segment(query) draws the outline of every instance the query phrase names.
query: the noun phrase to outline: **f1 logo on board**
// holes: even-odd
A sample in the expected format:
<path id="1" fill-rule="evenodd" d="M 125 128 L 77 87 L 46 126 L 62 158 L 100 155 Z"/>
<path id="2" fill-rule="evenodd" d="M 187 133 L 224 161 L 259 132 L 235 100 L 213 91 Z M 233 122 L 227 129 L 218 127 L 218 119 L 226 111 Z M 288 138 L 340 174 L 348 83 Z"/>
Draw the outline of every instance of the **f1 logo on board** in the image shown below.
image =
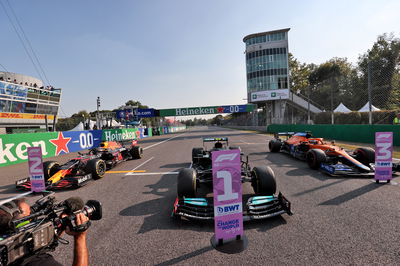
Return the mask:
<path id="1" fill-rule="evenodd" d="M 377 138 L 378 140 L 385 139 L 390 139 L 392 135 L 390 134 L 379 134 Z"/>
<path id="2" fill-rule="evenodd" d="M 217 162 L 221 162 L 226 160 L 233 161 L 236 157 L 239 154 L 235 153 L 233 154 L 223 154 L 217 157 L 218 158 L 214 161 Z"/>

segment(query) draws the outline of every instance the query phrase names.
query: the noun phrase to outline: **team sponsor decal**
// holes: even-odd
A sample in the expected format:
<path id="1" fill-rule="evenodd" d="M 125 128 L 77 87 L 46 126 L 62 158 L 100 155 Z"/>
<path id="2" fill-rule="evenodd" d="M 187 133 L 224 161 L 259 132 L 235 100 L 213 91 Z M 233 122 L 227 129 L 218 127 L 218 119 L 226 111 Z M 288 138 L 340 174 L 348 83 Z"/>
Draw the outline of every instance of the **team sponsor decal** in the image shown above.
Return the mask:
<path id="1" fill-rule="evenodd" d="M 217 216 L 221 216 L 231 214 L 241 213 L 242 211 L 242 203 L 240 202 L 238 203 L 231 204 L 216 206 L 214 206 L 214 212 Z"/>
<path id="2" fill-rule="evenodd" d="M 92 178 L 92 174 L 88 174 L 86 175 L 81 177 L 77 180 L 78 184 L 80 184 L 86 181 L 87 181 Z"/>
<path id="3" fill-rule="evenodd" d="M 335 168 L 329 165 L 321 163 L 320 168 L 323 170 L 328 172 L 329 173 L 334 174 L 335 170 Z"/>

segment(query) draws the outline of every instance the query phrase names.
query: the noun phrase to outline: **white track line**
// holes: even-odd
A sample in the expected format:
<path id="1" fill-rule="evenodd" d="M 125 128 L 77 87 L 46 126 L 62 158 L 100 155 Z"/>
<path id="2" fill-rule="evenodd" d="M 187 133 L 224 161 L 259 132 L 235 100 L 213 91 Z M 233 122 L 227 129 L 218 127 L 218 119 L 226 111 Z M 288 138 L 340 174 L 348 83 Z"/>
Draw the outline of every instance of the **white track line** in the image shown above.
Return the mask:
<path id="1" fill-rule="evenodd" d="M 187 133 L 183 133 L 181 134 L 180 134 L 171 138 L 165 140 L 158 143 L 156 143 L 154 144 L 143 148 L 143 150 L 145 150 L 155 146 L 166 142 L 173 139 L 181 136 Z"/>
<path id="2" fill-rule="evenodd" d="M 151 158 L 147 160 L 130 171 L 134 171 L 138 168 L 142 166 L 151 160 L 155 158 L 153 157 L 151 157 Z M 124 174 L 127 175 L 131 175 L 134 173 L 126 173 L 128 174 Z"/>
<path id="3" fill-rule="evenodd" d="M 128 175 L 134 175 L 132 176 L 141 175 L 139 176 L 146 175 L 174 175 L 180 173 L 178 172 L 153 172 L 151 173 L 131 173 Z"/>
<path id="4" fill-rule="evenodd" d="M 20 194 L 13 197 L 11 197 L 7 199 L 0 201 L 0 205 L 2 205 L 15 199 L 17 199 L 28 195 L 32 193 L 33 192 L 26 192 L 21 194 Z"/>

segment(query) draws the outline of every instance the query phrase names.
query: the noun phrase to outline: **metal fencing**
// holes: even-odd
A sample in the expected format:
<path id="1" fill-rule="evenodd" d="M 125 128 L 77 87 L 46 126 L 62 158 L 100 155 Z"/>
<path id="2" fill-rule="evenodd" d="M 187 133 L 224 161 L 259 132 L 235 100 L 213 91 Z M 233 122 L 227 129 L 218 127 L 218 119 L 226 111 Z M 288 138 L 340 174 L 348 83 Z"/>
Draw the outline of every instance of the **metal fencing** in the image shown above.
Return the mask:
<path id="1" fill-rule="evenodd" d="M 225 123 L 250 126 L 265 126 L 271 124 L 392 124 L 396 115 L 400 113 L 400 67 L 389 60 L 380 59 L 382 60 L 373 60 L 360 65 L 356 68 L 352 69 L 345 73 L 336 74 L 322 81 L 303 89 L 301 93 L 293 91 L 293 95 L 301 98 L 308 103 L 322 110 L 322 113 L 313 113 L 307 110 L 307 106 L 298 106 L 291 96 L 283 104 L 285 107 L 284 117 L 279 122 L 268 117 L 268 110 L 256 111 L 251 114 L 245 114 L 233 116 Z M 348 110 L 343 109 L 334 111 L 341 104 L 348 108 Z"/>

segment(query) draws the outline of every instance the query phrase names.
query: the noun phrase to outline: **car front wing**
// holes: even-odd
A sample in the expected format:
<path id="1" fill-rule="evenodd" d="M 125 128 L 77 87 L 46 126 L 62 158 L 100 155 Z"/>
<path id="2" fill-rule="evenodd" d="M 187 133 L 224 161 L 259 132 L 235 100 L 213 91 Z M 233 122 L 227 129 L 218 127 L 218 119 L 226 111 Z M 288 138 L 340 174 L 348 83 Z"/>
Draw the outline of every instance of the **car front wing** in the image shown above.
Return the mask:
<path id="1" fill-rule="evenodd" d="M 292 215 L 291 204 L 280 192 L 277 196 L 251 196 L 243 207 L 243 217 L 244 221 L 265 219 L 284 214 Z M 206 198 L 176 198 L 172 215 L 174 217 L 184 217 L 190 220 L 214 220 L 214 208 L 212 199 Z"/>

